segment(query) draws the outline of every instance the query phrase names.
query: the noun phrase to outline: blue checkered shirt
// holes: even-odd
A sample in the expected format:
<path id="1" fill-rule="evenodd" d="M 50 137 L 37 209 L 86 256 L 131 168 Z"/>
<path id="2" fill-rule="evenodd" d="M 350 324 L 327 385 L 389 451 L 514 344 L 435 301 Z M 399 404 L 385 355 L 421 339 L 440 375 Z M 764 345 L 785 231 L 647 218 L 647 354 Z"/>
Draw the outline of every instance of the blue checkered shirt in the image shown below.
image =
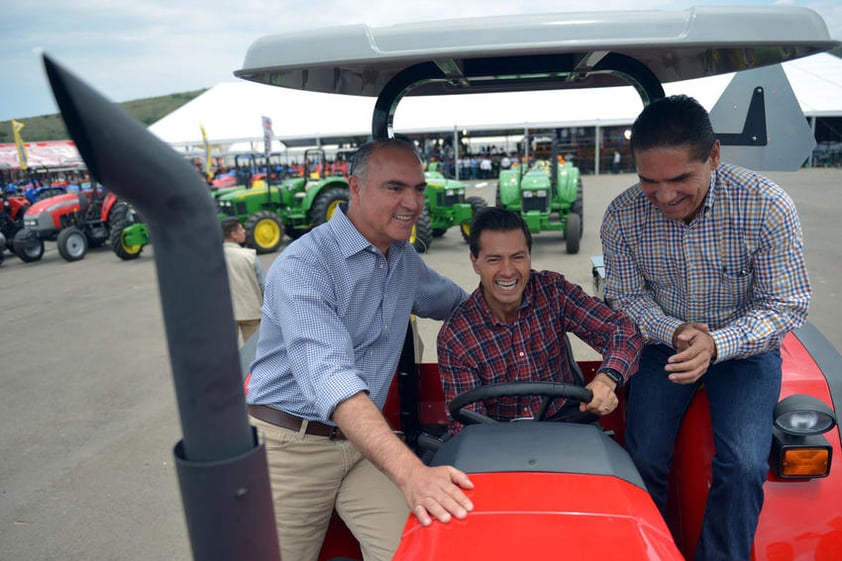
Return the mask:
<path id="1" fill-rule="evenodd" d="M 291 244 L 272 264 L 267 275 L 256 359 L 252 364 L 247 402 L 257 404 L 273 404 L 290 413 L 311 420 L 328 422 L 336 406 L 358 392 L 366 392 L 382 410 L 400 356 L 411 314 L 442 320 L 467 296 L 466 292 L 450 280 L 433 271 L 407 242 L 392 243 L 386 257 L 360 234 L 340 209 L 329 221 Z"/>
<path id="2" fill-rule="evenodd" d="M 794 202 L 781 188 L 766 178 L 743 168 L 722 163 L 712 174 L 710 187 L 699 212 L 690 224 L 665 218 L 644 196 L 638 183 L 618 196 L 608 207 L 601 228 L 606 273 L 605 298 L 612 307 L 623 311 L 635 320 L 647 342 L 671 345 L 674 331 L 683 322 L 707 323 L 717 347 L 717 361 L 745 357 L 778 347 L 787 332 L 802 325 L 806 317 L 811 294 L 811 287 L 804 262 L 802 233 Z"/>

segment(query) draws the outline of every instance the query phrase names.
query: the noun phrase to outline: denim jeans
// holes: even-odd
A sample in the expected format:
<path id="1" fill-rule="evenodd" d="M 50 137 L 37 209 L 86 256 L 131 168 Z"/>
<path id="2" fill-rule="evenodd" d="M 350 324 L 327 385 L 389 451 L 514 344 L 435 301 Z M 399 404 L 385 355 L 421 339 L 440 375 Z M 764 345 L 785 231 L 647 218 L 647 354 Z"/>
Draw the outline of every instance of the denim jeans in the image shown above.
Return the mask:
<path id="1" fill-rule="evenodd" d="M 630 380 L 625 438 L 626 446 L 658 508 L 667 520 L 668 475 L 673 456 L 674 443 L 684 415 L 700 383 L 704 383 L 709 403 L 715 449 L 712 465 L 712 481 L 707 500 L 700 538 L 693 561 L 748 561 L 764 497 L 763 484 L 766 478 L 772 437 L 773 413 L 781 389 L 781 360 L 779 351 L 768 351 L 748 358 L 727 360 L 711 366 L 697 384 L 681 385 L 670 382 L 664 369 L 668 358 L 675 352 L 665 345 L 645 345 L 641 356 L 639 370 Z"/>

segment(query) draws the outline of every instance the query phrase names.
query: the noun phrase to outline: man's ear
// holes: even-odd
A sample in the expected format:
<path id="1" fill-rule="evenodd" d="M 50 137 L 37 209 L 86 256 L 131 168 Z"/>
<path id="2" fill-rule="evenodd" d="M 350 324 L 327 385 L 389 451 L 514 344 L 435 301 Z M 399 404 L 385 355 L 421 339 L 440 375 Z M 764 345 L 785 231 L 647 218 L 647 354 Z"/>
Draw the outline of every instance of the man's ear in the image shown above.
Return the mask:
<path id="1" fill-rule="evenodd" d="M 471 252 L 470 254 L 470 258 L 474 272 L 479 275 L 480 273 L 479 267 L 478 267 L 477 263 L 477 259 Z"/>

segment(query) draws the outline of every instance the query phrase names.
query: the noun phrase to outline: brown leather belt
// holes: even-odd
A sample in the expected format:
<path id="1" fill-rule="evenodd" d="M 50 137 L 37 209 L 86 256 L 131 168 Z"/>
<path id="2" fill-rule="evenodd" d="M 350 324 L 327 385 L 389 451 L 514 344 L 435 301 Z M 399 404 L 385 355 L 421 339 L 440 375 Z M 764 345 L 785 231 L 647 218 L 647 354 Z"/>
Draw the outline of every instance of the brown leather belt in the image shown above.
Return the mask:
<path id="1" fill-rule="evenodd" d="M 249 404 L 247 408 L 250 415 L 267 423 L 295 431 L 300 431 L 304 419 L 290 414 L 275 408 L 262 405 L 255 405 Z M 339 428 L 337 427 L 314 421 L 308 421 L 305 433 L 313 435 L 329 437 L 332 440 L 345 440 L 346 438 Z"/>

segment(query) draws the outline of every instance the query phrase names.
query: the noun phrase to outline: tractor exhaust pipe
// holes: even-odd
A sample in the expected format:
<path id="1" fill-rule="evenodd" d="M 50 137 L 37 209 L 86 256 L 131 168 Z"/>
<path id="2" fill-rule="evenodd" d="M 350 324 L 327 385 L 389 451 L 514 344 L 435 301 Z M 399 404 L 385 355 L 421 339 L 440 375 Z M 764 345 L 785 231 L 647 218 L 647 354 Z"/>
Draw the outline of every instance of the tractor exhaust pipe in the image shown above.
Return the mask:
<path id="1" fill-rule="evenodd" d="M 144 125 L 44 54 L 44 65 L 55 97 L 67 127 L 93 177 L 136 206 L 145 217 L 153 239 L 160 295 L 183 437 L 174 450 L 184 508 L 194 560 L 280 560 L 265 453 L 248 422 L 220 226 L 212 199 L 197 172 L 168 146 L 148 132 Z"/>

